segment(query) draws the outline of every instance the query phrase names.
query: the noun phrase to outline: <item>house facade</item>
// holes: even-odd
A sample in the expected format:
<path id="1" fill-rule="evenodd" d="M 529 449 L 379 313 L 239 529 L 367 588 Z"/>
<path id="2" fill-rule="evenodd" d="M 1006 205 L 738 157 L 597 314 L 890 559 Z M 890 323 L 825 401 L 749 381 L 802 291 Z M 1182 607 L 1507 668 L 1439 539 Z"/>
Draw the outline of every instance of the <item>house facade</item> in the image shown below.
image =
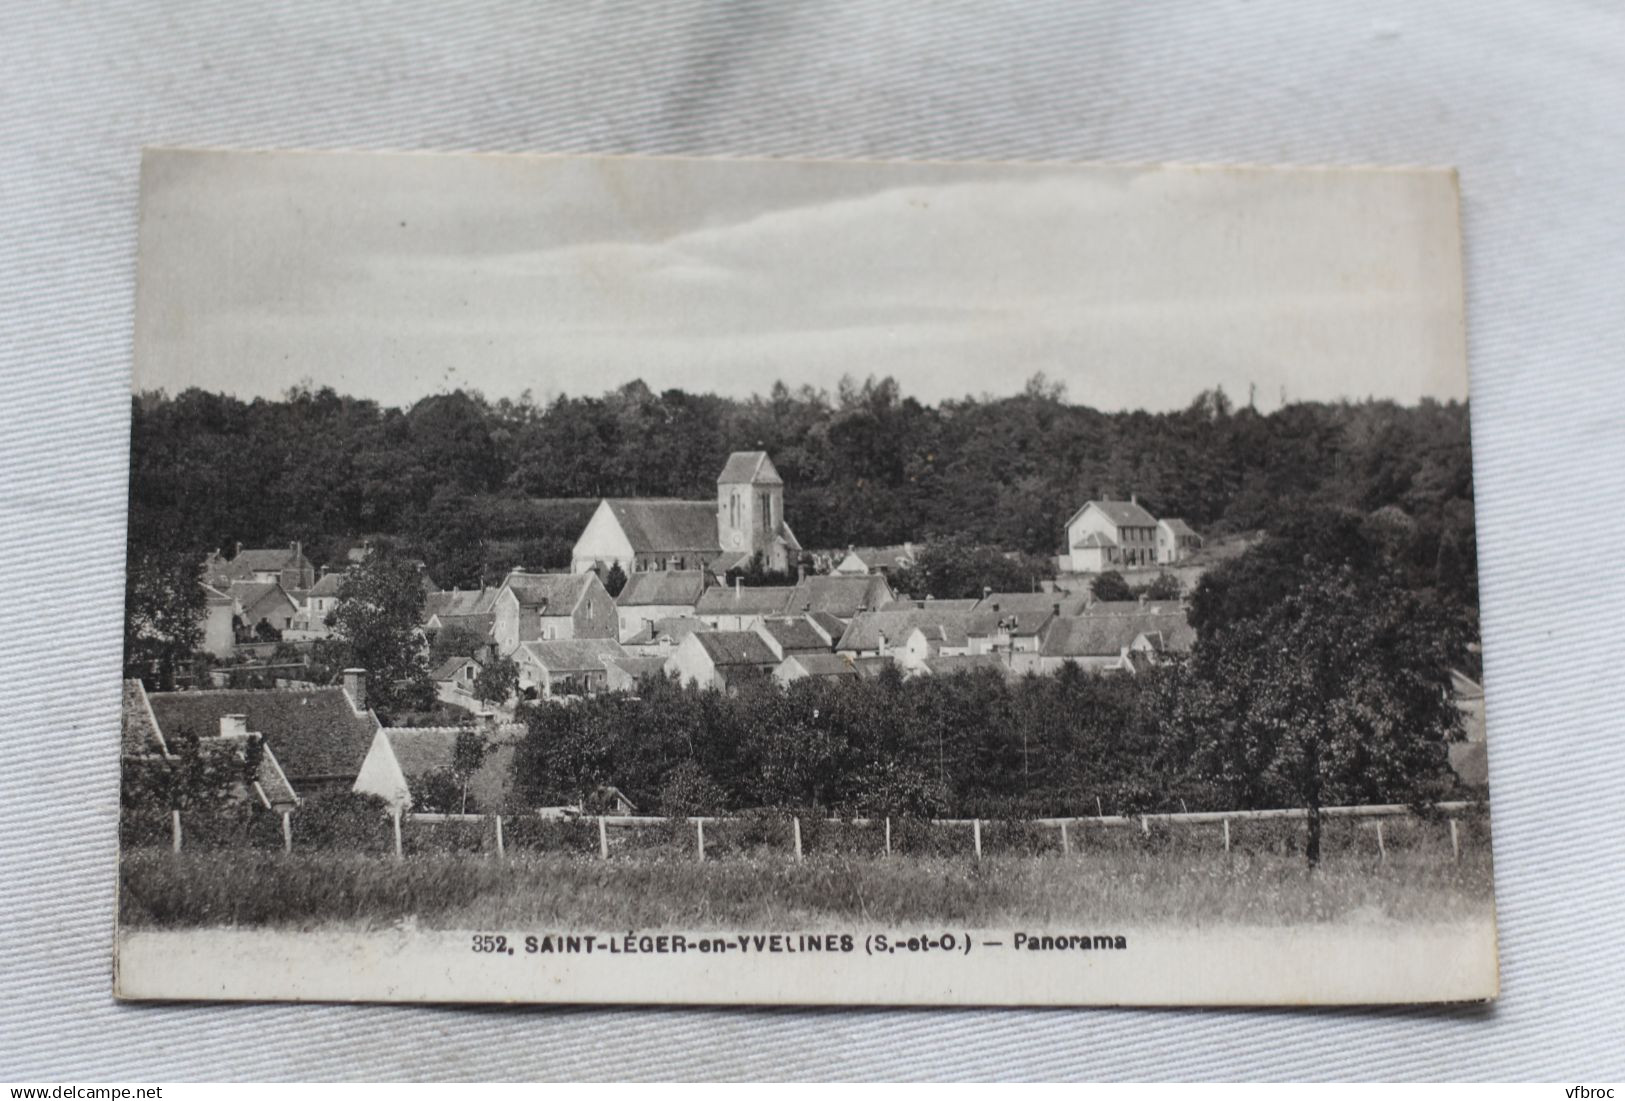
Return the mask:
<path id="1" fill-rule="evenodd" d="M 623 642 L 634 637 L 658 621 L 694 617 L 696 606 L 707 587 L 707 573 L 701 569 L 652 571 L 632 574 L 615 600 L 618 623 L 618 636 Z"/>
<path id="2" fill-rule="evenodd" d="M 712 631 L 752 631 L 764 618 L 785 616 L 792 605 L 793 588 L 782 586 L 745 586 L 736 579 L 734 585 L 707 587 L 691 613 Z"/>
<path id="3" fill-rule="evenodd" d="M 575 639 L 615 639 L 618 632 L 615 604 L 596 574 L 546 574 L 513 570 L 504 580 L 492 603 L 491 638 L 500 654 L 511 655 L 524 643 L 535 641 L 565 641 Z"/>
<path id="4" fill-rule="evenodd" d="M 522 643 L 512 655 L 518 667 L 521 698 L 535 700 L 547 700 L 596 695 L 609 689 L 609 673 L 605 663 L 622 661 L 630 656 L 614 638 L 576 638 L 578 639 L 532 641 Z"/>
<path id="5" fill-rule="evenodd" d="M 1065 524 L 1067 553 L 1063 556 L 1063 567 L 1076 572 L 1101 572 L 1109 570 L 1149 567 L 1158 563 L 1157 520 L 1132 498 L 1128 501 L 1094 500 L 1085 503 Z"/>
<path id="6" fill-rule="evenodd" d="M 314 567 L 302 551 L 302 543 L 294 541 L 285 548 L 243 548 L 239 545 L 231 558 L 224 558 L 219 550 L 212 553 L 205 562 L 204 580 L 215 587 L 222 589 L 237 581 L 279 584 L 285 591 L 308 590 L 316 582 Z"/>
<path id="7" fill-rule="evenodd" d="M 1157 532 L 1157 561 L 1162 564 L 1171 564 L 1183 561 L 1202 545 L 1202 538 L 1180 518 L 1163 518 L 1158 521 Z"/>
<path id="8" fill-rule="evenodd" d="M 707 631 L 689 635 L 666 660 L 665 672 L 687 685 L 725 690 L 752 676 L 770 674 L 779 661 L 763 639 L 753 631 Z"/>

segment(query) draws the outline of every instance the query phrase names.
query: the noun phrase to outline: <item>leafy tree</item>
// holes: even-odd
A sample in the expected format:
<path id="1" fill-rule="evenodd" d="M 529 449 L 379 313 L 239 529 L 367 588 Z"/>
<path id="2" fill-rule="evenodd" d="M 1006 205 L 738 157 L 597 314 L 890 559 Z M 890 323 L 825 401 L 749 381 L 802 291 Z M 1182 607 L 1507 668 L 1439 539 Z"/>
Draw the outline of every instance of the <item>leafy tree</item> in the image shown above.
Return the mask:
<path id="1" fill-rule="evenodd" d="M 437 666 L 451 657 L 471 657 L 478 653 L 486 644 L 485 636 L 471 629 L 456 624 L 443 628 L 433 634 L 430 644 L 429 665 Z"/>
<path id="2" fill-rule="evenodd" d="M 660 814 L 672 817 L 716 815 L 725 809 L 727 792 L 708 776 L 697 762 L 690 760 L 679 764 L 668 772 L 660 787 L 659 798 Z"/>
<path id="3" fill-rule="evenodd" d="M 917 553 L 915 563 L 892 578 L 894 589 L 917 597 L 930 596 L 941 599 L 962 599 L 982 596 L 985 591 L 1022 592 L 1036 590 L 1040 581 L 1054 576 L 1055 570 L 1051 563 L 1036 556 L 1008 553 L 996 547 L 976 543 L 967 535 L 958 534 L 926 542 Z"/>
<path id="4" fill-rule="evenodd" d="M 1447 742 L 1459 736 L 1460 718 L 1448 695 L 1452 628 L 1432 607 L 1400 588 L 1360 578 L 1351 567 L 1316 565 L 1305 571 L 1299 586 L 1268 611 L 1234 622 L 1200 638 L 1189 668 L 1189 682 L 1175 700 L 1175 724 L 1185 739 L 1191 762 L 1236 807 L 1298 806 L 1308 808 L 1307 860 L 1312 867 L 1320 860 L 1321 808 L 1342 803 L 1405 801 L 1419 803 L 1440 797 L 1448 786 Z"/>
<path id="5" fill-rule="evenodd" d="M 618 597 L 628 581 L 627 574 L 617 561 L 611 565 L 604 579 L 604 586 L 612 598 Z"/>
<path id="6" fill-rule="evenodd" d="M 337 605 L 332 615 L 335 636 L 346 648 L 348 658 L 369 673 L 370 697 L 375 706 L 386 711 L 424 707 L 434 696 L 425 659 L 427 648 L 419 622 L 424 600 L 416 562 L 389 553 L 376 553 L 364 563 L 347 573 L 340 586 Z"/>
<path id="7" fill-rule="evenodd" d="M 124 654 L 125 676 L 141 678 L 151 690 L 173 690 L 177 671 L 185 667 L 201 645 L 206 593 L 201 583 L 202 559 L 183 550 L 175 553 L 133 551 L 127 566 L 124 630 Z"/>
<path id="8" fill-rule="evenodd" d="M 478 701 L 500 707 L 519 693 L 520 681 L 518 665 L 511 658 L 499 657 L 483 663 L 474 683 L 474 695 Z"/>
<path id="9" fill-rule="evenodd" d="M 459 729 L 454 742 L 451 771 L 460 788 L 459 813 L 468 813 L 467 783 L 483 764 L 489 748 L 483 737 L 471 729 Z"/>
<path id="10" fill-rule="evenodd" d="M 1127 582 L 1121 573 L 1114 571 L 1107 571 L 1098 575 L 1091 584 L 1091 591 L 1097 601 L 1110 602 L 1130 601 L 1136 599 L 1136 592 Z"/>
<path id="11" fill-rule="evenodd" d="M 1144 595 L 1148 600 L 1159 601 L 1171 601 L 1180 599 L 1184 592 L 1176 575 L 1166 572 L 1161 573 L 1135 595 Z"/>

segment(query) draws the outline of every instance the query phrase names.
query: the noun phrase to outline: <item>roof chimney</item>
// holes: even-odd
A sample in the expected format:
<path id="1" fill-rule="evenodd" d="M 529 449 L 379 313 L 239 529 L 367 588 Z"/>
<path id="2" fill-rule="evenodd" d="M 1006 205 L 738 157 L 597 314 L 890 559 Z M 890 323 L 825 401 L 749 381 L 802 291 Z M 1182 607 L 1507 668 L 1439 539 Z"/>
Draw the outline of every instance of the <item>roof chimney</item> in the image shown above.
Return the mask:
<path id="1" fill-rule="evenodd" d="M 348 668 L 343 671 L 342 676 L 343 691 L 349 699 L 354 710 L 358 712 L 365 712 L 367 708 L 367 671 L 362 668 Z"/>
<path id="2" fill-rule="evenodd" d="M 734 592 L 734 598 L 736 602 L 741 598 L 742 583 L 742 579 L 739 575 L 735 577 Z"/>
<path id="3" fill-rule="evenodd" d="M 1137 504 L 1137 493 L 1131 492 L 1130 501 L 1133 504 Z"/>
<path id="4" fill-rule="evenodd" d="M 249 733 L 247 716 L 243 714 L 229 714 L 220 716 L 220 727 L 219 732 L 222 737 L 245 736 Z"/>
<path id="5" fill-rule="evenodd" d="M 1057 602 L 1052 605 L 1053 614 L 1058 618 L 1061 614 L 1061 604 Z"/>

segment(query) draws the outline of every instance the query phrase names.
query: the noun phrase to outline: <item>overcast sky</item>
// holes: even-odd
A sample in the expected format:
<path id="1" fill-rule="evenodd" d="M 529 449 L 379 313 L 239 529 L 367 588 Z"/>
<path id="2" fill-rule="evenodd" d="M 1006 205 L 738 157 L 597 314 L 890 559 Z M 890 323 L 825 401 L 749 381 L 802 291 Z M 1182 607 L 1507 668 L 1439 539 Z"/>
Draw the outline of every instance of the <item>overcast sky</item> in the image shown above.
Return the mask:
<path id="1" fill-rule="evenodd" d="M 500 396 L 600 393 L 630 380 L 744 397 L 782 382 L 833 388 L 841 376 L 894 375 L 907 393 L 926 399 L 1016 392 L 1035 371 L 1065 383 L 1071 400 L 1104 409 L 1180 407 L 1216 384 L 1244 403 L 1252 383 L 1262 409 L 1289 399 L 1466 397 L 1459 234 L 1454 180 L 1447 172 L 1307 171 L 411 155 L 262 154 L 149 151 L 144 162 L 135 387 L 176 392 L 191 385 L 246 396 L 277 396 L 301 380 L 395 405 L 461 386 Z"/>

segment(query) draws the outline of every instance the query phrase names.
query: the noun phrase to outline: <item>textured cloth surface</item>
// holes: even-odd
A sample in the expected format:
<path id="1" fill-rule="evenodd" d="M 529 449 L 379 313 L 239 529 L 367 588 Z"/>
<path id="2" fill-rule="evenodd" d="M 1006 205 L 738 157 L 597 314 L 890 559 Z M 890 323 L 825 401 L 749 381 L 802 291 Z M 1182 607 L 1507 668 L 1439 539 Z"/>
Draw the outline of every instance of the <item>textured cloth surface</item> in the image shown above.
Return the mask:
<path id="1" fill-rule="evenodd" d="M 1418 5 L 1398 0 L 1329 5 L 1273 0 L 1178 5 L 1021 3 L 648 4 L 449 2 L 79 4 L 11 0 L 0 13 L 0 444 L 0 740 L 0 1078 L 41 1080 L 335 1077 L 1530 1077 L 1575 1081 L 1625 1077 L 1625 960 L 1618 923 L 1625 906 L 1625 742 L 1618 719 L 1625 647 L 1617 630 L 1584 637 L 1559 612 L 1582 607 L 1591 623 L 1625 620 L 1617 549 L 1625 543 L 1625 371 L 1625 204 L 1618 198 L 1625 165 L 1625 10 L 1608 3 Z M 1504 994 L 1496 1007 L 1332 1012 L 686 1011 L 257 1005 L 116 1006 L 108 996 L 115 843 L 122 567 L 138 156 L 142 144 L 1120 161 L 1453 164 L 1462 169 L 1488 702 Z M 74 561 L 72 594 L 41 584 L 62 577 Z"/>

